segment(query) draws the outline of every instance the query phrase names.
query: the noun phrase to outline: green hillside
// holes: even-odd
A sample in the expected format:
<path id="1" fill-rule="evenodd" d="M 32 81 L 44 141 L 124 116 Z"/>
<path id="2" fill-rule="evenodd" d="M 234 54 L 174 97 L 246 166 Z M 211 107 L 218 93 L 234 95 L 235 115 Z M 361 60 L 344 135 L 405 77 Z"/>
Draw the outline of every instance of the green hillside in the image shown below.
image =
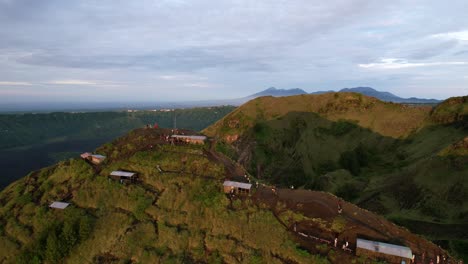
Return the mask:
<path id="1" fill-rule="evenodd" d="M 435 241 L 462 254 L 468 249 L 468 234 L 459 230 L 468 230 L 468 160 L 466 139 L 468 135 L 467 118 L 468 97 L 451 98 L 432 109 L 406 106 L 380 102 L 374 99 L 351 94 L 344 98 L 330 94 L 322 96 L 295 96 L 283 98 L 260 98 L 246 104 L 205 130 L 206 134 L 215 135 L 220 139 L 217 149 L 244 165 L 253 175 L 280 186 L 301 188 L 331 192 L 363 207 L 383 215 Z M 331 103 L 325 101 L 337 99 Z"/>
<path id="2" fill-rule="evenodd" d="M 137 129 L 99 148 L 94 152 L 108 156 L 103 164 L 94 167 L 77 157 L 31 173 L 0 191 L 0 262 L 9 263 L 368 263 L 373 261 L 354 253 L 357 236 L 411 247 L 418 260 L 426 252 L 432 259 L 437 254 L 448 254 L 436 245 L 391 222 L 395 222 L 449 250 L 452 257 L 467 258 L 468 238 L 468 157 L 465 152 L 467 135 L 465 98 L 452 99 L 454 103 L 445 102 L 432 109 L 391 104 L 353 94 L 329 94 L 320 99 L 313 97 L 260 98 L 246 104 L 204 131 L 215 137 L 204 146 L 168 143 L 164 139 L 170 129 Z M 251 195 L 229 197 L 222 192 L 224 179 L 245 180 L 245 173 L 260 185 L 254 184 Z M 133 184 L 122 184 L 107 177 L 114 170 L 138 172 L 139 181 Z M 72 204 L 64 210 L 47 208 L 52 201 L 64 201 Z M 340 242 L 350 241 L 350 252 L 330 244 L 336 236 Z M 342 204 L 343 213 L 337 212 L 336 204 Z M 196 132 L 182 129 L 186 135 Z M 300 110 L 307 106 L 311 111 Z"/>
<path id="3" fill-rule="evenodd" d="M 178 126 L 194 130 L 201 130 L 223 117 L 235 108 L 232 106 L 222 106 L 220 107 L 209 107 L 199 108 L 177 109 L 174 111 L 148 111 L 126 112 L 88 112 L 68 113 L 64 112 L 32 114 L 6 114 L 0 115 L 0 149 L 14 148 L 36 144 L 40 144 L 58 142 L 68 140 L 88 140 L 96 138 L 107 138 L 107 141 L 124 134 L 133 129 L 149 124 L 157 123 L 162 127 L 173 127 L 175 116 Z"/>
<path id="4" fill-rule="evenodd" d="M 74 157 L 85 151 L 91 150 L 133 129 L 156 123 L 163 127 L 173 127 L 175 117 L 178 126 L 198 131 L 205 128 L 221 118 L 234 109 L 231 105 L 230 106 L 213 107 L 182 109 L 167 112 L 163 111 L 113 112 L 79 113 L 18 114 L 0 115 L 0 166 L 4 168 L 0 174 L 0 189 L 31 171 Z"/>
<path id="5" fill-rule="evenodd" d="M 326 258 L 312 255 L 301 249 L 268 209 L 257 207 L 251 202 L 239 200 L 233 207 L 221 190 L 225 174 L 224 165 L 208 160 L 202 147 L 188 146 L 154 145 L 155 149 L 147 150 L 148 143 L 157 141 L 159 134 L 143 130 L 138 130 L 99 149 L 99 153 L 106 154 L 111 158 L 103 165 L 94 169 L 82 160 L 72 159 L 32 173 L 0 192 L 0 263 L 84 263 L 270 263 L 327 263 Z M 107 175 L 116 168 L 138 172 L 141 182 L 133 185 L 123 185 L 115 181 L 109 181 Z M 62 211 L 47 208 L 48 204 L 56 200 L 71 202 L 72 206 Z M 157 170 L 156 165 L 171 173 L 161 173 Z"/>
<path id="6" fill-rule="evenodd" d="M 356 256 L 354 252 L 357 235 L 410 246 L 419 259 L 424 251 L 446 254 L 435 245 L 380 217 L 349 203 L 341 202 L 345 212 L 340 214 L 334 209 L 339 198 L 323 192 L 313 192 L 301 190 L 277 189 L 273 193 L 270 186 L 255 186 L 249 195 L 229 196 L 223 193 L 223 180 L 243 177 L 243 169 L 215 150 L 210 143 L 203 145 L 171 144 L 164 140 L 164 136 L 170 134 L 170 129 L 137 129 L 122 137 L 100 147 L 95 151 L 109 157 L 101 165 L 91 165 L 83 160 L 74 158 L 31 173 L 0 192 L 0 262 L 5 263 L 378 263 L 365 256 Z M 139 177 L 136 183 L 122 184 L 107 177 L 112 170 L 136 171 Z M 72 204 L 63 210 L 48 208 L 52 201 L 63 201 Z M 331 242 L 338 235 L 341 244 L 350 240 L 349 251 L 333 246 Z M 195 133 L 183 129 L 184 134 Z"/>
<path id="7" fill-rule="evenodd" d="M 301 95 L 285 97 L 261 97 L 250 101 L 238 108 L 228 115 L 203 131 L 208 135 L 220 137 L 229 142 L 235 141 L 239 136 L 252 127 L 259 121 L 266 121 L 276 119 L 285 115 L 291 112 L 310 112 L 317 113 L 321 116 L 329 120 L 336 121 L 342 119 L 350 120 L 362 127 L 368 128 L 375 132 L 385 136 L 397 138 L 406 136 L 418 129 L 424 124 L 432 108 L 425 106 L 415 107 L 387 102 L 383 102 L 375 98 L 366 96 L 356 93 L 328 93 L 317 95 Z"/>

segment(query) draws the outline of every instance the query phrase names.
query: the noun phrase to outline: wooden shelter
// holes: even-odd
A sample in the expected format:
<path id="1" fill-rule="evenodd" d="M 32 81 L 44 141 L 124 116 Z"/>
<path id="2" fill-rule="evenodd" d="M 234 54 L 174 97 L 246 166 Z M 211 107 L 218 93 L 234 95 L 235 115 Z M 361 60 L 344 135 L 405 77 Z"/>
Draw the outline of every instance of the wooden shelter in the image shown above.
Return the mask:
<path id="1" fill-rule="evenodd" d="M 396 263 L 400 264 L 407 263 L 411 263 L 412 256 L 412 252 L 410 248 L 403 246 L 374 241 L 357 238 L 356 255 L 359 256 L 366 256 L 375 259 L 382 259 L 390 263 Z"/>
<path id="2" fill-rule="evenodd" d="M 97 165 L 103 162 L 106 158 L 107 157 L 102 155 L 96 154 L 92 154 L 88 152 L 87 152 L 80 155 L 81 157 L 82 158 L 96 165 Z"/>
<path id="3" fill-rule="evenodd" d="M 137 177 L 137 173 L 133 172 L 119 171 L 112 171 L 109 176 L 109 178 L 116 180 L 118 180 L 122 183 L 133 183 L 135 182 Z"/>
<path id="4" fill-rule="evenodd" d="M 70 205 L 71 204 L 64 202 L 60 202 L 56 201 L 52 203 L 48 206 L 51 208 L 64 210 L 62 209 L 64 209 Z"/>
<path id="5" fill-rule="evenodd" d="M 183 142 L 193 144 L 204 144 L 207 138 L 206 136 L 192 135 L 172 135 L 171 137 L 174 141 L 179 142 Z"/>
<path id="6" fill-rule="evenodd" d="M 237 182 L 233 181 L 225 181 L 223 184 L 224 189 L 224 193 L 250 193 L 250 192 L 252 185 L 253 184 Z"/>

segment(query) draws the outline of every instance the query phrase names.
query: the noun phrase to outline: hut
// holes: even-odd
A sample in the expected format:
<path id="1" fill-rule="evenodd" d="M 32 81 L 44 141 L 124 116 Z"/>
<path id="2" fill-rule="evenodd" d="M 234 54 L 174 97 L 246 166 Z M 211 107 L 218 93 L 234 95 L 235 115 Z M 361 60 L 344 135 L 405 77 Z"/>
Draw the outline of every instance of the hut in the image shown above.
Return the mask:
<path id="1" fill-rule="evenodd" d="M 91 161 L 92 163 L 97 165 L 98 164 L 102 163 L 106 158 L 106 156 L 101 155 L 97 154 L 93 154 L 92 156 L 91 154 Z"/>
<path id="2" fill-rule="evenodd" d="M 109 176 L 109 178 L 116 180 L 118 180 L 122 183 L 133 183 L 135 182 L 137 177 L 137 173 L 133 172 L 119 171 L 112 171 Z"/>
<path id="3" fill-rule="evenodd" d="M 252 184 L 246 183 L 237 182 L 233 181 L 225 181 L 223 184 L 224 189 L 224 193 L 250 193 L 250 191 Z"/>
<path id="4" fill-rule="evenodd" d="M 357 256 L 365 256 L 376 259 L 383 259 L 390 263 L 396 263 L 400 264 L 406 263 L 410 263 L 412 256 L 412 252 L 410 248 L 403 246 L 374 241 L 357 238 L 356 253 Z"/>
<path id="5" fill-rule="evenodd" d="M 96 154 L 92 154 L 88 152 L 86 152 L 80 155 L 81 157 L 82 158 L 96 165 L 97 165 L 103 162 L 106 158 L 107 157 L 102 155 Z"/>
<path id="6" fill-rule="evenodd" d="M 56 201 L 52 203 L 48 206 L 51 208 L 64 210 L 62 209 L 64 209 L 70 205 L 69 203 L 63 202 L 58 202 Z"/>
<path id="7" fill-rule="evenodd" d="M 192 135 L 172 135 L 171 138 L 177 142 L 183 142 L 193 144 L 204 144 L 207 138 L 206 136 Z"/>
<path id="8" fill-rule="evenodd" d="M 86 152 L 80 155 L 82 157 L 80 158 L 87 159 L 92 155 L 92 154 L 88 152 Z"/>

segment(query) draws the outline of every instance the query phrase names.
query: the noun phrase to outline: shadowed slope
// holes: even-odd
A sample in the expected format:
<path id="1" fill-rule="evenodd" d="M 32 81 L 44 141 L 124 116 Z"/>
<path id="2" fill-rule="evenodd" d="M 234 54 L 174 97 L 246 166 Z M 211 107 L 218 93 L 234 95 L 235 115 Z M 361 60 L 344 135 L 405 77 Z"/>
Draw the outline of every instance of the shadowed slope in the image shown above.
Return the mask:
<path id="1" fill-rule="evenodd" d="M 346 119 L 355 121 L 358 125 L 367 128 L 382 135 L 396 138 L 403 137 L 408 135 L 422 126 L 428 116 L 431 109 L 430 107 L 412 107 L 404 105 L 380 101 L 380 100 L 355 93 L 328 93 L 317 95 L 301 95 L 285 97 L 261 97 L 248 102 L 235 110 L 228 115 L 203 131 L 204 133 L 211 136 L 216 136 L 230 142 L 236 141 L 240 137 L 242 133 L 254 126 L 256 122 L 264 120 L 270 120 L 283 116 L 289 112 L 312 112 L 317 113 L 330 120 Z"/>

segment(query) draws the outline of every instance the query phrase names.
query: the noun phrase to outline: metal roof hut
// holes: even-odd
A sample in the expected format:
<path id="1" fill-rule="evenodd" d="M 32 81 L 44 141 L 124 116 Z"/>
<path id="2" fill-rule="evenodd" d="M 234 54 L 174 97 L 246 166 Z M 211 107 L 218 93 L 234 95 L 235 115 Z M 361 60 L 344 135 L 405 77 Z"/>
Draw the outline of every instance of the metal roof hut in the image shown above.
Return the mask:
<path id="1" fill-rule="evenodd" d="M 250 193 L 251 188 L 252 184 L 246 183 L 237 182 L 233 181 L 225 181 L 223 184 L 224 189 L 224 193 L 234 193 L 232 192 L 239 193 Z"/>
<path id="2" fill-rule="evenodd" d="M 92 163 L 97 165 L 98 164 L 102 163 L 106 158 L 107 157 L 102 155 L 96 154 L 92 154 L 91 157 L 91 161 Z"/>
<path id="3" fill-rule="evenodd" d="M 58 202 L 56 201 L 49 205 L 50 208 L 59 209 L 63 210 L 64 209 L 70 205 L 69 203 L 63 202 Z"/>
<path id="4" fill-rule="evenodd" d="M 92 154 L 88 152 L 86 152 L 80 155 L 82 157 L 80 158 L 87 159 L 92 155 Z"/>
<path id="5" fill-rule="evenodd" d="M 367 256 L 373 258 L 385 259 L 387 261 L 391 263 L 410 263 L 412 256 L 412 252 L 410 248 L 403 246 L 374 241 L 357 238 L 357 242 L 356 251 L 356 255 L 361 256 L 359 255 Z"/>
<path id="6" fill-rule="evenodd" d="M 119 171 L 112 171 L 109 176 L 109 178 L 111 178 L 115 180 L 119 180 L 122 183 L 126 182 L 127 183 L 133 183 L 135 182 L 137 177 L 137 173 L 133 172 Z"/>
<path id="7" fill-rule="evenodd" d="M 181 141 L 186 143 L 197 144 L 204 144 L 207 138 L 206 136 L 192 135 L 172 135 L 171 138 L 177 141 Z"/>
<path id="8" fill-rule="evenodd" d="M 97 165 L 103 162 L 106 158 L 107 157 L 102 155 L 96 154 L 92 154 L 88 152 L 86 152 L 80 155 L 81 157 L 82 158 L 96 165 Z"/>

